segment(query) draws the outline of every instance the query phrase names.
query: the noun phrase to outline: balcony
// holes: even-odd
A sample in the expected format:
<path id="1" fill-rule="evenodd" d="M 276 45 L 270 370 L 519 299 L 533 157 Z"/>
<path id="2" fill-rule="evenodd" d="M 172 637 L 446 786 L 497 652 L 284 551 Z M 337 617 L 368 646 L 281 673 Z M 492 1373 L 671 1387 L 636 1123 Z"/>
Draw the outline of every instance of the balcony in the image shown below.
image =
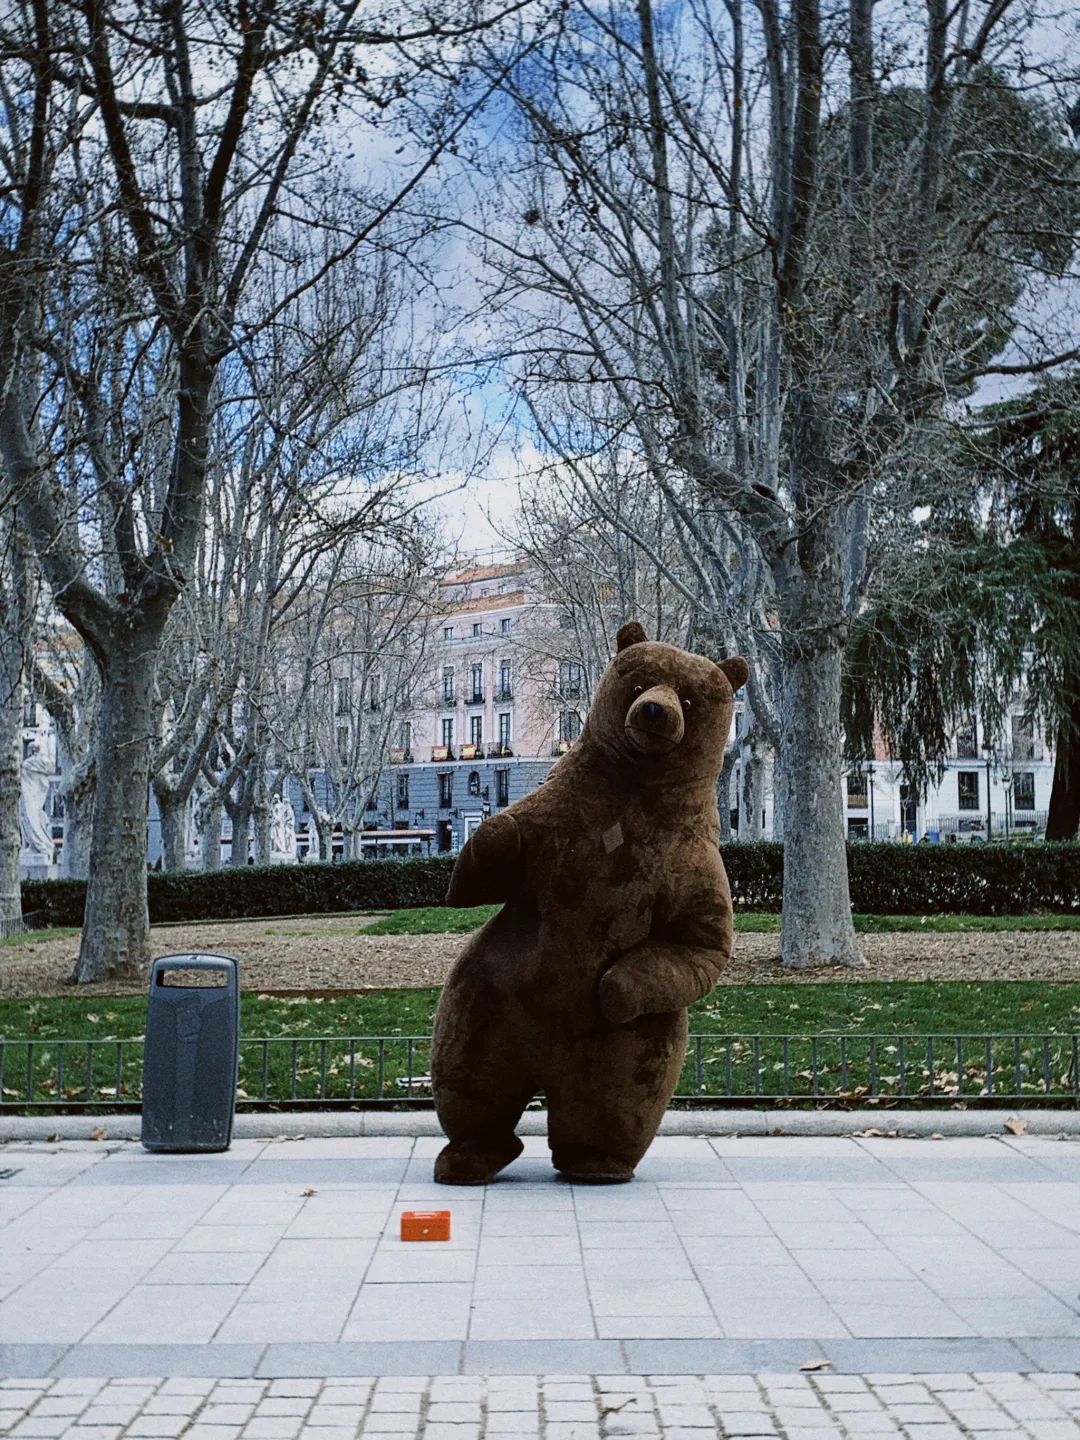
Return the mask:
<path id="1" fill-rule="evenodd" d="M 468 698 L 466 703 L 470 705 L 485 704 L 485 696 L 482 689 L 478 690 L 474 689 Z"/>
<path id="2" fill-rule="evenodd" d="M 489 759 L 496 758 L 508 758 L 513 756 L 513 751 L 509 742 L 500 740 L 489 745 L 487 751 L 487 756 Z"/>
<path id="3" fill-rule="evenodd" d="M 484 758 L 484 748 L 482 743 L 475 744 L 466 744 L 461 746 L 459 755 L 459 759 L 463 761 L 476 760 L 480 760 Z"/>
<path id="4" fill-rule="evenodd" d="M 565 738 L 556 740 L 553 744 L 552 749 L 552 755 L 557 757 L 566 754 L 570 749 L 574 741 Z"/>
<path id="5" fill-rule="evenodd" d="M 391 764 L 410 764 L 414 761 L 412 751 L 407 747 L 390 748 L 389 759 Z"/>
<path id="6" fill-rule="evenodd" d="M 446 746 L 433 746 L 431 752 L 431 758 L 432 762 L 448 761 L 453 761 L 455 758 L 454 750 L 451 744 Z"/>
<path id="7" fill-rule="evenodd" d="M 442 692 L 442 702 L 443 706 L 453 706 L 456 702 L 456 692 L 452 689 L 444 688 Z"/>
<path id="8" fill-rule="evenodd" d="M 500 685 L 497 690 L 495 696 L 496 701 L 501 702 L 513 701 L 513 688 L 509 685 Z"/>

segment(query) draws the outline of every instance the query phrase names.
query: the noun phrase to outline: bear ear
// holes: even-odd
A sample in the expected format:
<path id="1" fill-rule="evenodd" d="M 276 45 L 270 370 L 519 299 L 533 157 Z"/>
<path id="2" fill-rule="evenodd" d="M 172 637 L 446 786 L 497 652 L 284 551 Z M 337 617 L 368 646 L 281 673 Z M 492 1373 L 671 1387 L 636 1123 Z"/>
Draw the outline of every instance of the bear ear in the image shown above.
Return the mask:
<path id="1" fill-rule="evenodd" d="M 632 645 L 646 641 L 646 634 L 641 624 L 635 621 L 631 621 L 622 625 L 616 635 L 617 653 Z"/>
<path id="2" fill-rule="evenodd" d="M 747 661 L 742 656 L 735 656 L 718 663 L 718 667 L 726 677 L 731 685 L 733 692 L 739 690 L 745 684 L 748 677 L 749 669 Z"/>

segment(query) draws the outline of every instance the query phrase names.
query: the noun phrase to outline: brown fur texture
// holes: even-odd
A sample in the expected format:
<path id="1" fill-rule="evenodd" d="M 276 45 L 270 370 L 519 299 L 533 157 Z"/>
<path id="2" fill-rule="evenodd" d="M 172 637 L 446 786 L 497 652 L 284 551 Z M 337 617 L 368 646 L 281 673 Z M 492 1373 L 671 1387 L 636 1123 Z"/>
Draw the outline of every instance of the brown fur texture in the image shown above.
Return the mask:
<path id="1" fill-rule="evenodd" d="M 436 1160 L 435 1180 L 452 1184 L 485 1184 L 522 1151 L 514 1128 L 532 1096 L 545 1091 L 553 1166 L 567 1177 L 608 1183 L 628 1180 L 654 1136 L 679 1076 L 685 1052 L 688 1006 L 709 992 L 732 953 L 732 915 L 729 887 L 718 848 L 717 779 L 731 722 L 733 693 L 747 678 L 745 660 L 714 661 L 646 638 L 633 622 L 619 630 L 618 653 L 604 672 L 581 736 L 540 788 L 481 826 L 458 856 L 447 899 L 455 907 L 504 901 L 503 909 L 468 942 L 446 983 L 436 1018 L 432 1071 L 436 1108 L 449 1142 Z"/>

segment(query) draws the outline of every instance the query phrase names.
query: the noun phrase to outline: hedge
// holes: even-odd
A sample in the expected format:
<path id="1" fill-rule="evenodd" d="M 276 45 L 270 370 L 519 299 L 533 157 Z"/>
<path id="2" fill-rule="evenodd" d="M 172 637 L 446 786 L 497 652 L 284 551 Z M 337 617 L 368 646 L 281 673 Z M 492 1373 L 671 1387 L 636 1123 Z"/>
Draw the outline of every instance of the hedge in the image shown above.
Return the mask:
<path id="1" fill-rule="evenodd" d="M 990 914 L 1080 913 L 1080 843 L 921 845 L 856 842 L 847 848 L 853 910 L 873 914 Z M 452 856 L 226 869 L 211 872 L 151 873 L 148 878 L 150 918 L 153 923 L 409 908 L 443 904 L 453 862 Z M 732 843 L 723 850 L 736 909 L 780 911 L 784 847 L 779 842 Z M 22 887 L 23 913 L 41 912 L 42 925 L 80 926 L 85 887 L 82 881 L 24 881 Z"/>

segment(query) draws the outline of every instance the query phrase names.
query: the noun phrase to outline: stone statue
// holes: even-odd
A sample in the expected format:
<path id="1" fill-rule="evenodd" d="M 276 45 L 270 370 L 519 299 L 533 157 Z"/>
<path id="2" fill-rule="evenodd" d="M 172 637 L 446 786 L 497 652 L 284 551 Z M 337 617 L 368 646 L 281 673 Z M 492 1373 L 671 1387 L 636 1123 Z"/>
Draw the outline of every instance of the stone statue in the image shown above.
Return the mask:
<path id="1" fill-rule="evenodd" d="M 296 823 L 294 810 L 287 796 L 280 794 L 274 796 L 272 804 L 270 832 L 271 863 L 296 864 Z"/>
<path id="2" fill-rule="evenodd" d="M 23 760 L 21 774 L 21 789 L 19 810 L 22 841 L 20 864 L 29 869 L 54 866 L 55 854 L 50 820 L 46 808 L 50 784 L 55 769 L 47 758 L 35 746 Z"/>

